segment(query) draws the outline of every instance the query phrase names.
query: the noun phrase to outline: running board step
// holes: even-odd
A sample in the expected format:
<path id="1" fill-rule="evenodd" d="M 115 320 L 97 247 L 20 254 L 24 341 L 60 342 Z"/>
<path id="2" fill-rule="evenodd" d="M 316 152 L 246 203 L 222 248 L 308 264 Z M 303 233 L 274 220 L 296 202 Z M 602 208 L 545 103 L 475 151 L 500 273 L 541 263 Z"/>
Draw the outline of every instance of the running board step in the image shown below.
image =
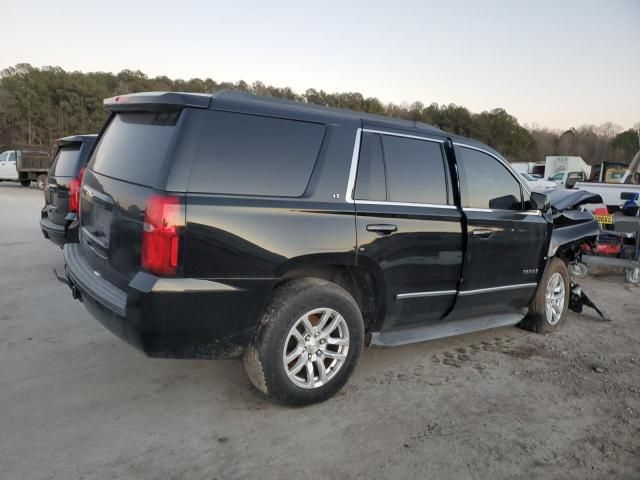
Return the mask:
<path id="1" fill-rule="evenodd" d="M 518 313 L 512 313 L 508 314 L 490 315 L 470 319 L 446 322 L 432 325 L 395 330 L 387 332 L 372 332 L 370 345 L 390 347 L 449 337 L 496 328 L 515 325 L 523 319 L 525 315 Z"/>

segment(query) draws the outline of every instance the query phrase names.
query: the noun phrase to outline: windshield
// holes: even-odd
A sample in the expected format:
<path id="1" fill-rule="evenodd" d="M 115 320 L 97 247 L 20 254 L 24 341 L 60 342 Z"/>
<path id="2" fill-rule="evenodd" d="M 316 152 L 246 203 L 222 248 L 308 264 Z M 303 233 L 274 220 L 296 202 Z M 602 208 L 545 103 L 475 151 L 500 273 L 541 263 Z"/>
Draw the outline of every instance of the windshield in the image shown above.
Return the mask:
<path id="1" fill-rule="evenodd" d="M 80 145 L 72 145 L 74 146 L 63 147 L 59 149 L 51 168 L 51 175 L 57 177 L 75 177 L 80 169 L 79 161 L 80 159 Z"/>

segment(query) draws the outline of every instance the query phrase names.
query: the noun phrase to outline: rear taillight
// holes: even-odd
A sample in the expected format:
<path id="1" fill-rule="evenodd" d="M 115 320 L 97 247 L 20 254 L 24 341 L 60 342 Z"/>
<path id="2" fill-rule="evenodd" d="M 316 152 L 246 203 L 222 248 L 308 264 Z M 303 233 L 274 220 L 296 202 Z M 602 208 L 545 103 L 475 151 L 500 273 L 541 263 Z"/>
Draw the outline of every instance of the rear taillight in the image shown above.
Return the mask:
<path id="1" fill-rule="evenodd" d="M 78 176 L 72 179 L 69 184 L 69 212 L 77 214 L 79 210 L 80 194 L 81 186 L 84 173 L 85 169 L 83 167 L 79 172 Z"/>
<path id="2" fill-rule="evenodd" d="M 166 195 L 152 194 L 147 201 L 144 220 L 144 228 L 142 242 L 142 268 L 151 273 L 163 276 L 171 276 L 176 274 L 179 260 L 179 248 L 180 232 L 185 222 L 185 211 L 181 197 Z"/>

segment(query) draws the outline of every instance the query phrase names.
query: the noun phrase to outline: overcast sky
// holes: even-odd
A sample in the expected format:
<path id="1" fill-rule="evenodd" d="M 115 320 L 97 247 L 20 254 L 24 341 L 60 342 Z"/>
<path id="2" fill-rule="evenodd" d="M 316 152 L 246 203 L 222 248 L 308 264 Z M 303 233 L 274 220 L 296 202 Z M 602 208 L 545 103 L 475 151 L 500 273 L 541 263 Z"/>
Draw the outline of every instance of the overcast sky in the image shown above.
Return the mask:
<path id="1" fill-rule="evenodd" d="M 210 77 L 218 81 L 259 81 L 276 86 L 289 86 L 300 93 L 310 87 L 330 91 L 355 91 L 392 102 L 456 103 L 476 112 L 502 106 L 524 124 L 560 128 L 611 121 L 628 129 L 640 120 L 640 0 L 564 0 L 510 1 L 506 0 L 374 1 L 205 1 L 130 1 L 0 0 L 0 69 L 24 61 L 35 66 L 54 65 L 73 70 L 118 72 L 123 69 L 139 69 L 151 76 L 164 75 L 174 78 Z"/>

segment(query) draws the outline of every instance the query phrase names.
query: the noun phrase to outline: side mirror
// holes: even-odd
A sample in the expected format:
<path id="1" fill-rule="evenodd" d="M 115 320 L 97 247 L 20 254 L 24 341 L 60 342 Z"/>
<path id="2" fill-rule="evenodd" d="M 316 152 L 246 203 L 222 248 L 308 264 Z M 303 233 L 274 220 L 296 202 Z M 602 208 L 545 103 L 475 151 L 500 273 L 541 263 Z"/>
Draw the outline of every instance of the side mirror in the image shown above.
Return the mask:
<path id="1" fill-rule="evenodd" d="M 536 210 L 540 210 L 543 213 L 547 212 L 550 207 L 550 201 L 548 195 L 535 191 L 531 193 L 530 203 L 532 208 Z"/>

